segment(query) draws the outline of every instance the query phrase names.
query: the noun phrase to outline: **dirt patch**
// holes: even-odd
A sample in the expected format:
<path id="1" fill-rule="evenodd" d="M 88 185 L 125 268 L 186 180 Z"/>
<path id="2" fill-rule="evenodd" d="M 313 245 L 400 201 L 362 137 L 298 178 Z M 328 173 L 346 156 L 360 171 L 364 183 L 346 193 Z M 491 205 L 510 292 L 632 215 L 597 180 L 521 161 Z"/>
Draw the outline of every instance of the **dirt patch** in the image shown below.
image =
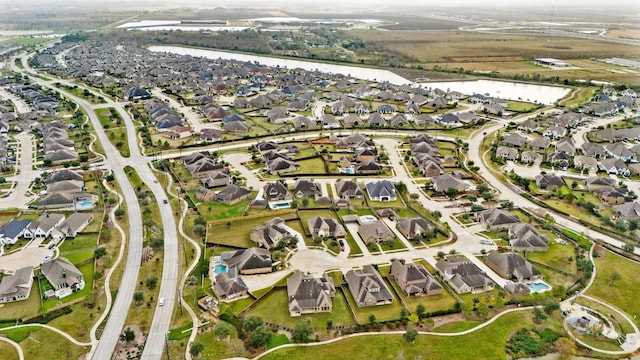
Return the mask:
<path id="1" fill-rule="evenodd" d="M 142 352 L 142 350 L 146 341 L 146 337 L 137 325 L 125 325 L 123 329 L 130 329 L 135 335 L 133 340 L 129 342 L 124 341 L 121 337 L 116 346 L 114 360 L 126 360 L 132 358 L 139 358 Z"/>

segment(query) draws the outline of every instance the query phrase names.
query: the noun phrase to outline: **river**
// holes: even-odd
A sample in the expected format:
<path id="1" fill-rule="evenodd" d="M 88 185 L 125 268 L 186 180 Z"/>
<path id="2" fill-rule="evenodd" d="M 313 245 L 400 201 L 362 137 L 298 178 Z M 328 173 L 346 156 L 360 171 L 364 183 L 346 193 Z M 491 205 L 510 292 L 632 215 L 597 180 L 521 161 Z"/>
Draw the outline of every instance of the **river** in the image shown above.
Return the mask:
<path id="1" fill-rule="evenodd" d="M 513 100 L 519 100 L 551 105 L 569 93 L 570 89 L 564 87 L 492 80 L 476 80 L 437 82 L 429 82 L 413 83 L 407 79 L 388 70 L 324 63 L 294 59 L 287 59 L 256 55 L 245 54 L 213 50 L 198 49 L 173 46 L 150 46 L 149 51 L 170 53 L 215 59 L 225 59 L 259 63 L 268 66 L 277 66 L 289 68 L 299 68 L 311 71 L 316 70 L 329 73 L 349 75 L 358 78 L 376 82 L 387 81 L 396 85 L 407 84 L 418 85 L 429 88 L 439 88 L 443 90 L 456 91 L 469 95 L 476 93 Z"/>

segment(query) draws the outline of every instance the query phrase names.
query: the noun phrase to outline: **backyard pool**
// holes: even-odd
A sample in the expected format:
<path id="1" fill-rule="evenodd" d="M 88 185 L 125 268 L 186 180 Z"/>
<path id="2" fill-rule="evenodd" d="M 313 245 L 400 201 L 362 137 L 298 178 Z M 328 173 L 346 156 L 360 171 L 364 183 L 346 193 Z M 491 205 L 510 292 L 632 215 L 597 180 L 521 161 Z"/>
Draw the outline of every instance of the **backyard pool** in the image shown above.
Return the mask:
<path id="1" fill-rule="evenodd" d="M 217 275 L 221 273 L 226 273 L 227 271 L 227 266 L 219 263 L 216 263 L 214 267 L 214 271 L 215 275 Z"/>
<path id="2" fill-rule="evenodd" d="M 541 281 L 531 283 L 527 283 L 527 285 L 531 290 L 532 293 L 540 293 L 551 290 L 551 286 Z"/>
<path id="3" fill-rule="evenodd" d="M 286 202 L 281 202 L 283 203 L 274 203 L 270 205 L 271 209 L 277 209 L 288 208 L 291 206 L 290 203 Z"/>
<path id="4" fill-rule="evenodd" d="M 95 201 L 89 200 L 84 200 L 82 201 L 81 201 L 76 204 L 76 209 L 80 210 L 85 209 L 89 209 L 93 206 L 94 202 Z"/>

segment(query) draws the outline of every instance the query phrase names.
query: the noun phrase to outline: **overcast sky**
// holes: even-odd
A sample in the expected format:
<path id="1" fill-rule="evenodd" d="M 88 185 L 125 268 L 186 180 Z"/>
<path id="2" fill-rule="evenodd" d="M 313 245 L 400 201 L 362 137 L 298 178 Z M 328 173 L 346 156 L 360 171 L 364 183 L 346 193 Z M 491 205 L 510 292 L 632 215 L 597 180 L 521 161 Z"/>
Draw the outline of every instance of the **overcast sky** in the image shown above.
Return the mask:
<path id="1" fill-rule="evenodd" d="M 233 7 L 241 7 L 248 6 L 255 7 L 278 8 L 289 5 L 294 7 L 309 6 L 330 8 L 335 6 L 337 11 L 341 7 L 360 7 L 371 9 L 378 7 L 390 7 L 397 3 L 392 0 L 282 0 L 157 0 L 86 0 L 81 3 L 87 5 L 92 3 L 101 5 L 112 3 L 125 4 L 133 6 L 145 4 L 155 4 L 169 6 L 199 6 L 214 7 L 218 6 Z M 420 7 L 436 7 L 467 6 L 482 7 L 487 6 L 494 7 L 498 6 L 513 7 L 563 7 L 576 6 L 583 9 L 587 7 L 605 7 L 635 11 L 640 11 L 640 2 L 633 0 L 609 0 L 605 1 L 595 0 L 492 0 L 485 1 L 473 0 L 448 0 L 444 1 L 424 0 L 405 0 L 400 3 L 405 6 L 413 4 Z M 78 0 L 0 0 L 0 4 L 7 3 L 14 5 L 53 4 L 78 5 Z"/>

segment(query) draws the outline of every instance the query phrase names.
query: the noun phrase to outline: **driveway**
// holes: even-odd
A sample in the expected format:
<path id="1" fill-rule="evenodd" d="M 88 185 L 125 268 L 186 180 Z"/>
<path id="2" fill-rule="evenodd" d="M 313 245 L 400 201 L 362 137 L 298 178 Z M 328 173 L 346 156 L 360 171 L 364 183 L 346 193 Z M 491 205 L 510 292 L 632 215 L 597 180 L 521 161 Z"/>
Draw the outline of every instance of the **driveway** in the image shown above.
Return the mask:
<path id="1" fill-rule="evenodd" d="M 351 234 L 355 241 L 358 245 L 362 252 L 365 256 L 370 256 L 371 254 L 366 245 L 358 233 L 359 224 L 349 223 L 345 224 L 345 225 L 347 229 Z"/>
<path id="2" fill-rule="evenodd" d="M 383 221 L 391 231 L 395 232 L 394 233 L 407 248 L 410 251 L 415 251 L 415 248 L 407 238 L 398 230 L 396 226 L 396 222 L 391 220 L 388 218 L 382 218 Z"/>
<path id="3" fill-rule="evenodd" d="M 259 190 L 263 188 L 266 182 L 261 182 L 259 178 L 242 163 L 244 163 L 251 160 L 251 156 L 247 153 L 234 152 L 225 154 L 222 157 L 223 160 L 231 164 L 233 168 L 237 170 L 246 180 L 246 186 L 255 190 Z"/>
<path id="4" fill-rule="evenodd" d="M 203 128 L 214 128 L 211 126 L 207 126 L 203 124 L 199 116 L 193 111 L 191 107 L 185 106 L 181 104 L 172 98 L 163 93 L 159 88 L 155 88 L 150 92 L 156 97 L 164 101 L 167 101 L 178 113 L 182 113 L 187 121 L 191 124 L 193 131 L 199 134 Z"/>
<path id="5" fill-rule="evenodd" d="M 48 249 L 45 247 L 37 247 L 27 247 L 22 250 L 0 256 L 0 270 L 10 272 L 14 272 L 18 269 L 29 266 L 36 267 L 43 263 L 46 257 L 53 257 L 54 253 L 53 250 Z"/>

